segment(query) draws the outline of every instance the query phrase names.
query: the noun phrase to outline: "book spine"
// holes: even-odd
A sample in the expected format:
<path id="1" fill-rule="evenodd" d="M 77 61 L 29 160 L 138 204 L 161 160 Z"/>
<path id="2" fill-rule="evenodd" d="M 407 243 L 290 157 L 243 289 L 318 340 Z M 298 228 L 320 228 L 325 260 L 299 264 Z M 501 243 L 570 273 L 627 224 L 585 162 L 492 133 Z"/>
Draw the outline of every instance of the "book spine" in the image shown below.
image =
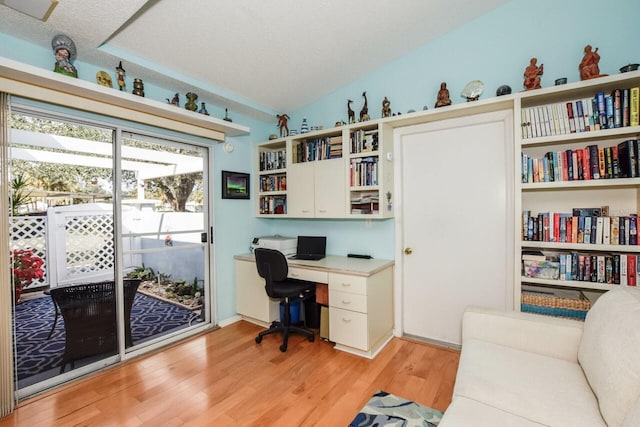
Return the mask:
<path id="1" fill-rule="evenodd" d="M 613 124 L 615 128 L 622 127 L 622 93 L 620 89 L 614 89 L 611 94 L 613 110 Z"/>
<path id="2" fill-rule="evenodd" d="M 571 102 L 567 102 L 566 104 L 566 108 L 569 125 L 570 133 L 576 133 L 576 124 L 574 116 L 573 104 Z"/>
<path id="3" fill-rule="evenodd" d="M 636 126 L 640 125 L 640 87 L 634 87 L 630 89 L 630 126 Z"/>
<path id="4" fill-rule="evenodd" d="M 630 90 L 631 89 L 627 88 L 622 90 L 622 96 L 621 100 L 622 106 L 622 127 L 628 127 L 630 124 Z"/>
<path id="5" fill-rule="evenodd" d="M 628 282 L 628 273 L 629 275 L 628 260 L 629 256 L 623 253 L 620 257 L 620 273 L 619 284 L 622 285 L 626 286 Z M 631 255 L 634 256 L 635 258 L 635 255 Z"/>
<path id="6" fill-rule="evenodd" d="M 636 255 L 629 255 L 627 259 L 627 286 L 637 286 L 637 272 L 638 264 Z"/>
<path id="7" fill-rule="evenodd" d="M 596 94 L 597 104 L 598 117 L 600 128 L 601 130 L 609 128 L 607 126 L 606 98 L 605 98 L 604 92 L 599 92 Z"/>
<path id="8" fill-rule="evenodd" d="M 575 113 L 577 122 L 576 127 L 576 131 L 579 132 L 585 132 L 586 130 L 584 118 L 584 114 L 582 102 L 581 100 L 572 101 L 574 105 L 575 103 Z"/>
<path id="9" fill-rule="evenodd" d="M 615 127 L 614 122 L 614 102 L 613 98 L 610 94 L 609 96 L 605 96 L 606 114 L 607 125 L 607 129 L 611 129 Z"/>

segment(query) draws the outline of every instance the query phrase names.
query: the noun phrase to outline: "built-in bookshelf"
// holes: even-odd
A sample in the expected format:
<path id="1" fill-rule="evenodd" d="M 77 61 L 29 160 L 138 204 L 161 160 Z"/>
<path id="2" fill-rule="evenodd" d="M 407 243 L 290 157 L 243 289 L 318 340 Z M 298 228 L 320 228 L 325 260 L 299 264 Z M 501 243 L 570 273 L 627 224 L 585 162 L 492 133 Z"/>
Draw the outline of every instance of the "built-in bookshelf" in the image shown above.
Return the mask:
<path id="1" fill-rule="evenodd" d="M 296 135 L 259 144 L 256 149 L 258 167 L 256 184 L 260 192 L 257 210 L 259 217 L 316 218 L 365 218 L 380 219 L 393 217 L 393 177 L 391 127 L 385 128 L 379 119 Z M 284 164 L 279 161 L 284 156 Z M 274 212 L 278 206 L 284 206 Z"/>
<path id="2" fill-rule="evenodd" d="M 260 215 L 269 216 L 287 215 L 287 176 L 286 172 L 287 160 L 286 144 L 285 140 L 281 139 L 261 144 L 256 151 L 257 177 L 257 183 L 256 188 L 258 189 L 257 210 Z"/>
<path id="3" fill-rule="evenodd" d="M 638 93 L 640 74 L 636 72 L 600 78 L 547 89 L 529 91 L 519 96 L 520 108 L 515 110 L 521 119 L 521 133 L 515 141 L 520 148 L 520 229 L 518 246 L 522 253 L 520 274 L 517 280 L 516 304 L 520 304 L 521 289 L 532 285 L 548 289 L 579 291 L 591 299 L 616 286 L 634 286 L 640 277 L 638 269 L 640 252 L 637 236 L 637 219 L 640 201 L 640 166 L 638 162 L 638 141 L 640 137 Z"/>

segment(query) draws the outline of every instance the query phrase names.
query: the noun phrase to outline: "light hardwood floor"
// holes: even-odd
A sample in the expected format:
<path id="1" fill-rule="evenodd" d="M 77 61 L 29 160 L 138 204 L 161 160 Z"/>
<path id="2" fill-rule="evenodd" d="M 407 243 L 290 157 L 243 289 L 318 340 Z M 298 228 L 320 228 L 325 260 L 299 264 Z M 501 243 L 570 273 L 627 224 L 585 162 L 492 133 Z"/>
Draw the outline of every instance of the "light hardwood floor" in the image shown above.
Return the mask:
<path id="1" fill-rule="evenodd" d="M 259 346 L 254 341 L 255 336 L 262 328 L 242 321 L 112 368 L 22 403 L 14 413 L 0 420 L 0 426 L 307 426 L 347 426 L 373 393 L 380 389 L 440 410 L 445 410 L 450 402 L 460 352 L 395 337 L 373 361 L 333 349 L 332 344 L 318 339 L 312 343 L 297 335 L 291 336 L 287 353 L 279 352 L 280 336 L 267 336 Z"/>

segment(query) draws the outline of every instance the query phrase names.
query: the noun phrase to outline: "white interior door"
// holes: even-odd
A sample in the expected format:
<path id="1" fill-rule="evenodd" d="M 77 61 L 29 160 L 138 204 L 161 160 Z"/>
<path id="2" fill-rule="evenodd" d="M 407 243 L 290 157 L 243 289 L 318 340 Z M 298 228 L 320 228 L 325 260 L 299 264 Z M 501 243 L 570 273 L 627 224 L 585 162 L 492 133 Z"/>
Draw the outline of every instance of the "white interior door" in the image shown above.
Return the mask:
<path id="1" fill-rule="evenodd" d="M 403 333 L 435 341 L 459 345 L 461 341 L 461 317 L 466 306 L 473 305 L 505 308 L 513 305 L 513 161 L 512 111 L 505 111 L 412 126 L 396 130 L 395 138 L 401 159 L 401 205 L 400 210 L 402 287 L 402 317 Z"/>

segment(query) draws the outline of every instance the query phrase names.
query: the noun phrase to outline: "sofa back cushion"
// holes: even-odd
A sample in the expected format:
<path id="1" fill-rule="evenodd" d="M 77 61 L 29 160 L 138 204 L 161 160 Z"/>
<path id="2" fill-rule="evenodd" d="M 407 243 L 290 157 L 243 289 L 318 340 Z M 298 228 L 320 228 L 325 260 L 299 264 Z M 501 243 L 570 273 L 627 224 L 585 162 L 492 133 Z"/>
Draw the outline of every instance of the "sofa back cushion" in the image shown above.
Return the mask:
<path id="1" fill-rule="evenodd" d="M 583 334 L 578 351 L 578 360 L 590 385 L 597 397 L 601 414 L 610 427 L 622 426 L 627 414 L 640 397 L 640 288 L 620 287 L 611 290 L 600 297 L 588 313 L 585 322 Z"/>

